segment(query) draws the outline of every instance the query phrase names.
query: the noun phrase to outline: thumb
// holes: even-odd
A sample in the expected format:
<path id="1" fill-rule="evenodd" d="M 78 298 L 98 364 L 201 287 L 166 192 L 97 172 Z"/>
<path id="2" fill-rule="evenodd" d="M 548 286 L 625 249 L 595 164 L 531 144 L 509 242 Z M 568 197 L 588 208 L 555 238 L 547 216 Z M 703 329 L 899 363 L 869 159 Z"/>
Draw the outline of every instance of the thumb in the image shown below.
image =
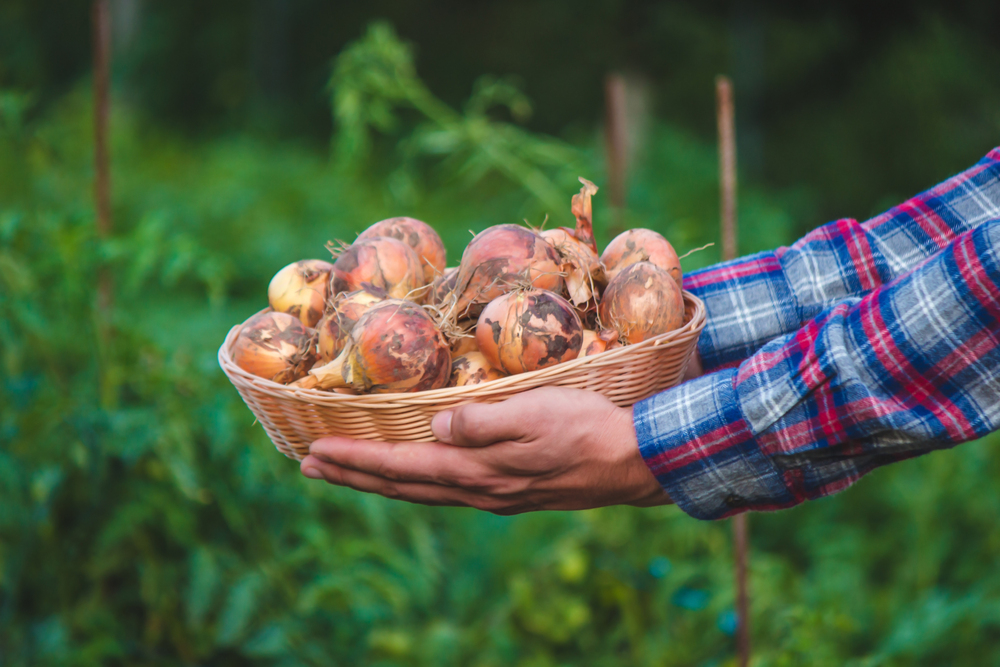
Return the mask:
<path id="1" fill-rule="evenodd" d="M 520 410 L 515 399 L 493 404 L 467 404 L 450 411 L 438 413 L 432 421 L 431 428 L 438 441 L 447 444 L 466 447 L 483 447 L 498 442 L 525 439 L 529 434 L 534 420 L 527 416 L 524 410 Z"/>

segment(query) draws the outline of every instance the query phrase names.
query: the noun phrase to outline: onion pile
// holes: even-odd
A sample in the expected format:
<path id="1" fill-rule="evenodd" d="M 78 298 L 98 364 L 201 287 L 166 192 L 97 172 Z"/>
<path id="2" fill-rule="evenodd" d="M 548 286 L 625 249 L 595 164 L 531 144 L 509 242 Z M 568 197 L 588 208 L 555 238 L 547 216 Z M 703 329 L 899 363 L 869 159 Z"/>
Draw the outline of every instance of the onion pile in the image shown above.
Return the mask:
<path id="1" fill-rule="evenodd" d="M 404 216 L 379 221 L 361 233 L 353 244 L 335 251 L 335 261 L 302 260 L 282 268 L 268 284 L 270 309 L 247 320 L 232 349 L 235 363 L 251 374 L 293 387 L 351 393 L 416 392 L 448 386 L 468 386 L 540 369 L 648 339 L 680 327 L 684 319 L 684 302 L 680 287 L 681 271 L 676 252 L 665 238 L 650 230 L 634 229 L 617 236 L 600 256 L 594 236 L 591 198 L 599 189 L 581 177 L 582 188 L 570 205 L 577 225 L 541 231 L 509 223 L 491 227 L 474 236 L 465 249 L 458 268 L 446 268 L 446 252 L 440 237 L 426 222 Z"/>

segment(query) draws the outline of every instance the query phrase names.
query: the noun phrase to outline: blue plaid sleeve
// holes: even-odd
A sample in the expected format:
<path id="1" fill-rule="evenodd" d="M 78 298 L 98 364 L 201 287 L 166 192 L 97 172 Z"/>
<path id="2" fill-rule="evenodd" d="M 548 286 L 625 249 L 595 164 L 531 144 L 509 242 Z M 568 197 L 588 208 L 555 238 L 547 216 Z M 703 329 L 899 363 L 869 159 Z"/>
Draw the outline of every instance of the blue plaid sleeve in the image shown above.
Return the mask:
<path id="1" fill-rule="evenodd" d="M 709 321 L 699 341 L 699 353 L 706 372 L 732 366 L 749 357 L 768 341 L 798 329 L 803 324 L 845 297 L 861 297 L 909 271 L 963 233 L 1000 216 L 1000 148 L 995 149 L 968 170 L 862 224 L 847 218 L 819 227 L 792 246 L 733 260 L 693 272 L 684 279 L 684 287 L 705 301 Z"/>
<path id="2" fill-rule="evenodd" d="M 1000 427 L 1000 217 L 964 233 L 912 271 L 862 297 L 849 297 L 821 312 L 796 331 L 771 341 L 736 368 L 720 370 L 669 390 L 635 405 L 633 415 L 641 453 L 650 469 L 677 504 L 694 518 L 717 519 L 748 510 L 774 510 L 837 492 L 879 466 L 981 437 Z"/>

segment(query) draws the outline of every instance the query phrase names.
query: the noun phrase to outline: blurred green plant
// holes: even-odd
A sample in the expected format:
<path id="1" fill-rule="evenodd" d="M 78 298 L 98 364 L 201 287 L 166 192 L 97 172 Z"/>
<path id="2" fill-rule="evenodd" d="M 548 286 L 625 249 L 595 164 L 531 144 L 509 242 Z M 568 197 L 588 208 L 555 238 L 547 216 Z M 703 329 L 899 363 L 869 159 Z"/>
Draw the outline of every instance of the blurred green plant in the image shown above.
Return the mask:
<path id="1" fill-rule="evenodd" d="M 0 93 L 0 569 L 0 665 L 524 665 L 734 665 L 729 526 L 695 522 L 672 508 L 546 513 L 506 518 L 465 510 L 417 507 L 309 482 L 275 451 L 215 364 L 214 354 L 228 327 L 263 306 L 267 281 L 278 268 L 397 211 L 378 179 L 343 173 L 319 151 L 239 136 L 197 142 L 169 133 L 119 105 L 113 120 L 116 237 L 102 243 L 92 229 L 89 95 L 78 89 L 50 108 L 32 111 L 24 93 Z M 1000 455 L 994 438 L 880 470 L 848 492 L 783 513 L 752 517 L 755 665 L 980 665 L 1000 662 L 1000 533 L 994 528 L 1000 508 Z M 632 182 L 627 223 L 660 228 L 685 249 L 715 238 L 715 150 L 670 127 L 658 127 Z M 519 220 L 533 195 L 518 179 L 416 183 L 422 189 L 412 212 L 442 230 L 453 257 L 463 247 L 467 228 Z M 748 251 L 789 240 L 785 193 L 742 190 L 741 228 Z M 94 305 L 98 268 L 110 266 L 116 278 L 115 336 L 100 351 Z M 110 372 L 117 377 L 117 401 L 100 403 L 97 375 Z M 606 235 L 606 210 L 598 197 L 597 230 Z M 358 126 L 338 125 L 338 141 L 360 143 L 343 137 Z M 404 142 L 419 134 L 421 122 L 398 135 Z M 562 195 L 565 217 L 575 180 Z M 594 146 L 582 145 L 573 151 L 594 156 Z M 712 249 L 691 259 L 712 261 Z"/>

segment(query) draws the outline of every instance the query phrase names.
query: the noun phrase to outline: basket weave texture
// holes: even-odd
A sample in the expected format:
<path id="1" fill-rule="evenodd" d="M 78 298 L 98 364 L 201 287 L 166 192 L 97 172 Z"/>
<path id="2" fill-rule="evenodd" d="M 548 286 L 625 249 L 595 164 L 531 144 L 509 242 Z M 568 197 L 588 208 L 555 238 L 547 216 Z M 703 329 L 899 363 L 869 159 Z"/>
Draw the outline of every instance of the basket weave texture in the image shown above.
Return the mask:
<path id="1" fill-rule="evenodd" d="M 219 364 L 279 451 L 291 458 L 299 460 L 306 456 L 311 442 L 321 437 L 333 435 L 368 440 L 434 442 L 430 424 L 435 413 L 473 402 L 488 403 L 501 401 L 521 392 L 544 386 L 579 388 L 601 393 L 621 407 L 628 406 L 679 383 L 705 323 L 705 309 L 700 299 L 685 291 L 685 321 L 681 328 L 638 343 L 591 356 L 576 359 L 543 369 L 511 376 L 481 384 L 417 392 L 370 395 L 349 395 L 312 389 L 291 388 L 253 375 L 239 368 L 233 361 L 232 348 L 244 324 L 231 329 L 219 351 Z"/>

